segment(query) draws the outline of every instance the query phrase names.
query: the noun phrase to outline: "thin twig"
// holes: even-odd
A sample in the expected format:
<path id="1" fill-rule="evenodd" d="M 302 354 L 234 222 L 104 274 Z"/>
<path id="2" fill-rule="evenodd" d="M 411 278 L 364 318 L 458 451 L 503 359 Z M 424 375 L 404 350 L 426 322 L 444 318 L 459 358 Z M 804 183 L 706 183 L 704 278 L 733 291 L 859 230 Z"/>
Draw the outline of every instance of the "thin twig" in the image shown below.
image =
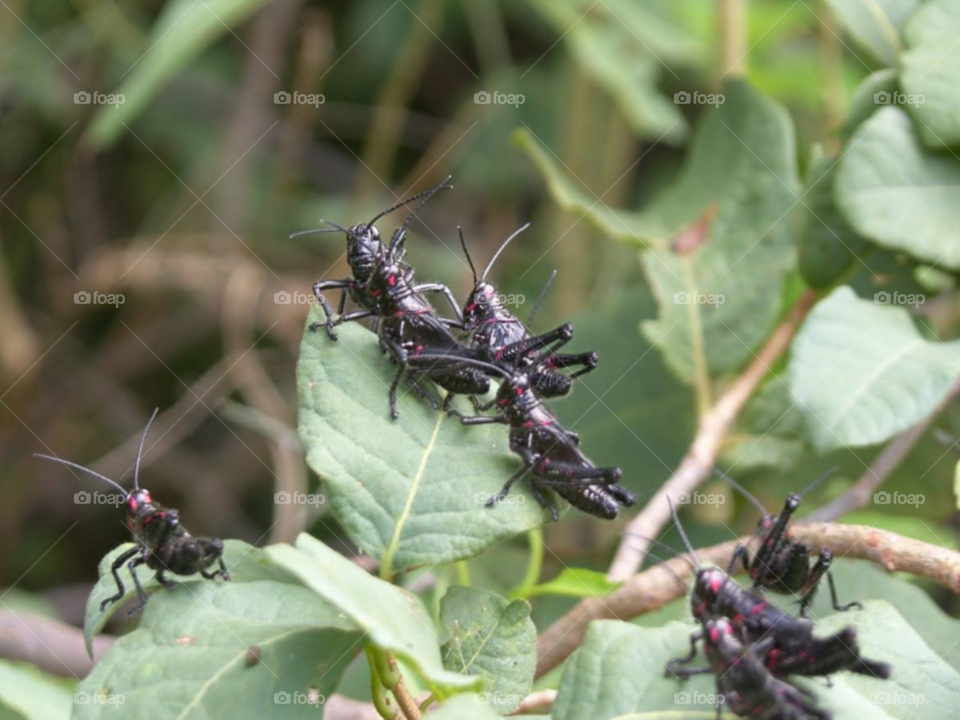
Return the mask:
<path id="1" fill-rule="evenodd" d="M 864 507 L 869 504 L 874 493 L 907 456 L 935 419 L 960 393 L 960 376 L 951 386 L 947 393 L 930 415 L 893 439 L 852 487 L 837 499 L 808 516 L 809 521 L 826 522 L 835 520 L 850 512 Z"/>
<path id="2" fill-rule="evenodd" d="M 396 660 L 392 654 L 387 654 L 387 661 L 389 669 L 392 673 L 396 673 L 397 681 L 395 685 L 390 689 L 396 700 L 400 708 L 401 712 L 406 720 L 421 720 L 422 716 L 417 702 L 410 694 L 406 687 L 398 667 Z"/>
<path id="3" fill-rule="evenodd" d="M 814 291 L 807 290 L 800 298 L 791 310 L 787 319 L 778 326 L 754 360 L 709 411 L 700 418 L 697 436 L 680 465 L 670 479 L 660 488 L 643 509 L 625 528 L 624 537 L 608 572 L 608 578 L 613 581 L 621 581 L 633 575 L 640 566 L 649 543 L 635 536 L 656 537 L 670 516 L 667 498 L 693 491 L 709 477 L 726 435 L 743 408 L 770 369 L 788 348 L 798 328 L 818 297 Z"/>
<path id="4" fill-rule="evenodd" d="M 600 619 L 617 619 L 628 620 L 661 607 L 686 594 L 686 588 L 677 580 L 685 581 L 693 574 L 689 560 L 684 555 L 633 576 L 618 590 L 602 598 L 589 598 L 580 602 L 540 635 L 537 642 L 538 660 L 536 675 L 540 677 L 564 661 L 581 643 L 589 622 Z M 816 523 L 794 525 L 790 530 L 791 538 L 808 545 L 815 551 L 828 548 L 837 557 L 871 560 L 891 572 L 900 571 L 931 579 L 960 594 L 960 553 L 871 527 L 852 525 Z M 748 541 L 744 538 L 696 551 L 701 562 L 727 567 L 737 544 Z"/>

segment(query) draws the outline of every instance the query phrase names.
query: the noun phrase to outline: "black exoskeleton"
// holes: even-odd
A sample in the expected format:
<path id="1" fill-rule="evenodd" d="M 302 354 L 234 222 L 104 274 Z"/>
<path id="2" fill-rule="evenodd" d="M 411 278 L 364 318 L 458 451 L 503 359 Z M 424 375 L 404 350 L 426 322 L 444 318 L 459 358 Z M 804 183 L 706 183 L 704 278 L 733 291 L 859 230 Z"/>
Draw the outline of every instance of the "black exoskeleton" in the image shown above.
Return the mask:
<path id="1" fill-rule="evenodd" d="M 751 557 L 749 546 L 741 544 L 735 550 L 733 568 L 738 559 L 753 581 L 753 589 L 761 591 L 767 589 L 777 593 L 799 596 L 800 614 L 806 616 L 822 579 L 826 577 L 833 609 L 839 611 L 845 611 L 856 608 L 862 609 L 862 603 L 854 602 L 842 605 L 838 602 L 835 584 L 830 569 L 834 554 L 828 549 L 822 549 L 811 568 L 812 553 L 809 546 L 792 540 L 789 536 L 789 522 L 806 494 L 836 469 L 834 468 L 818 478 L 802 493 L 790 493 L 779 516 L 769 513 L 758 500 L 741 485 L 721 472 L 716 472 L 739 491 L 763 513 L 758 525 L 757 533 L 760 544 L 756 552 Z"/>
<path id="2" fill-rule="evenodd" d="M 540 505 L 550 511 L 554 520 L 560 519 L 557 511 L 542 494 L 541 489 L 551 489 L 574 506 L 590 514 L 606 519 L 617 517 L 620 505 L 634 505 L 637 500 L 635 495 L 617 485 L 623 474 L 619 467 L 596 467 L 579 449 L 579 435 L 563 427 L 534 391 L 528 375 L 538 362 L 532 363 L 525 369 L 515 367 L 508 369 L 480 361 L 437 355 L 424 355 L 422 359 L 440 363 L 463 364 L 483 369 L 503 379 L 493 400 L 479 408 L 482 412 L 497 407 L 497 415 L 464 416 L 455 410 L 448 411 L 466 425 L 500 423 L 509 425 L 510 449 L 522 459 L 523 465 L 507 481 L 499 493 L 486 503 L 489 508 L 504 498 L 514 482 L 529 474 L 534 496 Z"/>
<path id="3" fill-rule="evenodd" d="M 510 311 L 495 287 L 486 279 L 494 263 L 512 240 L 529 227 L 529 222 L 509 236 L 495 253 L 479 278 L 461 231 L 460 241 L 473 275 L 474 286 L 463 307 L 462 316 L 465 329 L 472 332 L 470 347 L 487 352 L 481 359 L 494 364 L 514 363 L 518 358 L 512 356 L 518 343 L 531 337 L 528 325 L 532 320 L 540 301 L 535 304 L 526 324 Z M 594 351 L 573 354 L 556 353 L 546 356 L 540 353 L 529 352 L 518 359 L 523 368 L 536 359 L 538 363 L 528 375 L 534 390 L 542 397 L 559 397 L 569 394 L 574 379 L 594 369 L 598 362 L 598 354 Z M 541 295 L 541 299 L 556 276 L 555 270 Z M 569 375 L 563 374 L 560 369 L 582 368 Z"/>
<path id="4" fill-rule="evenodd" d="M 166 588 L 174 588 L 179 583 L 165 576 L 166 572 L 184 576 L 199 573 L 205 578 L 231 580 L 223 558 L 223 545 L 222 540 L 194 537 L 180 524 L 178 510 L 161 505 L 152 499 L 148 490 L 139 488 L 139 470 L 145 439 L 151 423 L 158 413 L 156 409 L 148 421 L 141 435 L 134 470 L 134 488 L 130 493 L 114 481 L 86 467 L 48 455 L 37 454 L 36 457 L 56 462 L 92 475 L 112 485 L 123 494 L 127 512 L 127 525 L 138 545 L 119 555 L 112 564 L 111 571 L 117 586 L 117 593 L 101 602 L 100 610 L 123 598 L 125 590 L 119 571 L 125 564 L 133 579 L 140 603 L 129 612 L 130 616 L 142 611 L 148 599 L 136 573 L 136 567 L 145 564 L 156 573 L 156 579 Z M 216 563 L 219 569 L 208 571 Z"/>

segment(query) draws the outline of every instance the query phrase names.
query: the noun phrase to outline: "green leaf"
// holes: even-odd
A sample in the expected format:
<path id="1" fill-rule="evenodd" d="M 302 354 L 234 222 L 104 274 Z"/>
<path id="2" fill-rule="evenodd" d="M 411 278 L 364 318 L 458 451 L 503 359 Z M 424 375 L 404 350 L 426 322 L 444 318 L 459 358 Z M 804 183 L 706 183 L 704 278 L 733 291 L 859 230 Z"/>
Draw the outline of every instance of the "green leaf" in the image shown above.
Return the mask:
<path id="1" fill-rule="evenodd" d="M 439 709 L 434 712 L 430 712 L 428 716 L 431 720 L 501 720 L 501 716 L 494 709 L 484 702 L 480 702 L 480 697 L 473 695 L 460 695 L 445 701 Z M 524 718 L 534 718 L 525 714 Z"/>
<path id="2" fill-rule="evenodd" d="M 703 696 L 715 693 L 713 676 L 694 677 L 684 683 L 663 676 L 666 660 L 686 654 L 694 626 L 673 622 L 661 627 L 647 628 L 614 621 L 596 621 L 589 626 L 584 642 L 567 663 L 552 716 L 553 720 L 578 720 L 587 716 L 593 720 L 665 720 L 669 718 L 697 718 L 712 720 L 716 717 L 714 707 Z M 948 717 L 960 686 L 960 675 L 934 652 L 894 609 L 882 601 L 870 601 L 862 612 L 837 614 L 817 620 L 817 635 L 854 623 L 864 656 L 893 665 L 893 678 L 885 682 L 844 672 L 833 677 L 833 687 L 810 681 L 796 681 L 818 695 L 818 704 L 837 720 L 908 718 L 920 720 Z M 917 707 L 905 704 L 906 697 L 923 696 L 926 703 Z M 696 665 L 703 665 L 702 650 Z"/>
<path id="3" fill-rule="evenodd" d="M 118 588 L 109 568 L 118 556 L 134 547 L 134 543 L 126 543 L 110 551 L 101 561 L 99 567 L 99 579 L 87 600 L 84 628 L 87 651 L 92 656 L 93 639 L 125 601 L 138 597 L 128 567 L 121 568 L 120 574 L 124 584 L 124 596 L 101 612 L 100 605 L 105 599 L 115 594 Z M 246 582 L 252 580 L 272 579 L 278 582 L 295 582 L 291 575 L 272 565 L 261 550 L 239 540 L 225 540 L 224 545 L 224 560 L 229 570 L 233 582 Z M 160 587 L 154 576 L 156 572 L 141 564 L 136 570 L 138 577 L 147 594 Z M 173 576 L 179 581 L 186 582 L 193 588 L 212 583 L 197 574 L 189 577 Z"/>
<path id="4" fill-rule="evenodd" d="M 888 67 L 897 67 L 901 50 L 900 31 L 907 19 L 920 5 L 920 0 L 827 0 L 827 4 L 831 7 L 837 18 L 860 47 L 868 51 L 874 59 Z"/>
<path id="5" fill-rule="evenodd" d="M 608 581 L 605 573 L 582 568 L 572 568 L 566 567 L 559 574 L 548 582 L 534 586 L 526 593 L 526 597 L 533 597 L 543 595 L 555 595 L 580 598 L 592 597 L 601 598 L 613 592 L 620 587 L 622 583 Z"/>
<path id="6" fill-rule="evenodd" d="M 836 200 L 851 226 L 862 235 L 888 248 L 903 251 L 923 260 L 952 269 L 960 268 L 960 162 L 951 156 L 936 155 L 923 147 L 907 114 L 898 107 L 883 107 L 855 133 L 840 163 L 835 183 Z"/>
<path id="7" fill-rule="evenodd" d="M 304 702 L 330 696 L 365 635 L 347 616 L 277 567 L 260 551 L 255 549 L 231 568 L 232 582 L 188 582 L 173 590 L 162 589 L 151 597 L 137 629 L 119 638 L 80 686 L 87 702 L 75 706 L 73 719 L 116 717 L 119 706 L 122 716 L 146 720 L 199 719 L 214 717 L 319 717 L 323 706 Z M 231 562 L 241 543 L 230 541 L 228 547 Z M 284 705 L 284 696 L 276 693 L 287 693 L 293 702 Z"/>
<path id="8" fill-rule="evenodd" d="M 808 172 L 807 187 L 800 215 L 800 226 L 798 242 L 799 268 L 804 278 L 810 286 L 819 289 L 828 288 L 837 282 L 855 263 L 859 264 L 858 258 L 868 247 L 868 242 L 853 231 L 834 203 L 834 182 L 839 158 L 821 155 L 814 159 Z"/>
<path id="9" fill-rule="evenodd" d="M 960 371 L 960 342 L 943 343 L 924 339 L 913 324 L 905 308 L 882 305 L 858 298 L 849 287 L 841 287 L 819 303 L 810 314 L 794 341 L 789 369 L 791 389 L 805 416 L 807 432 L 821 452 L 844 446 L 861 446 L 879 443 L 910 427 L 931 413 Z"/>
<path id="10" fill-rule="evenodd" d="M 877 103 L 877 93 L 886 93 L 892 97 L 894 92 L 898 91 L 898 72 L 892 68 L 876 72 L 865 78 L 855 90 L 850 102 L 850 108 L 841 128 L 841 135 L 845 141 L 867 120 L 876 112 L 884 106 Z"/>
<path id="11" fill-rule="evenodd" d="M 938 150 L 960 146 L 960 101 L 955 90 L 960 82 L 960 50 L 956 46 L 956 40 L 960 35 L 960 5 L 953 0 L 928 0 L 907 24 L 905 33 L 908 50 L 903 56 L 902 86 L 908 101 L 913 94 L 914 103 L 908 105 L 909 111 L 918 124 L 917 129 L 927 145 Z"/>
<path id="12" fill-rule="evenodd" d="M 498 714 L 504 715 L 516 709 L 531 691 L 536 663 L 536 628 L 530 617 L 531 608 L 526 600 L 519 599 L 511 601 L 487 590 L 455 586 L 450 588 L 440 602 L 440 622 L 449 637 L 443 648 L 443 661 L 446 668 L 459 674 L 482 676 L 484 692 L 478 697 L 495 709 Z"/>
<path id="13" fill-rule="evenodd" d="M 50 676 L 29 663 L 14 662 L 7 660 L 0 660 L 0 718 L 7 720 L 65 720 L 70 717 L 74 701 L 72 688 L 70 682 Z"/>
<path id="14" fill-rule="evenodd" d="M 581 0 L 534 0 L 534 4 L 554 26 L 576 61 L 615 101 L 637 135 L 643 138 L 678 144 L 687 136 L 687 124 L 672 98 L 664 97 L 657 86 L 670 64 L 691 61 L 698 56 L 698 48 L 693 39 L 660 12 L 654 3 L 638 4 L 621 0 L 599 5 Z"/>
<path id="15" fill-rule="evenodd" d="M 265 4 L 265 0 L 206 0 L 202 3 L 191 0 L 177 0 L 166 4 L 152 28 L 141 58 L 124 79 L 116 92 L 124 96 L 124 102 L 118 106 L 106 105 L 99 107 L 87 131 L 86 135 L 95 149 L 104 149 L 113 144 L 124 129 L 124 122 L 128 125 L 136 120 L 166 83 L 179 72 L 190 65 L 205 49 L 242 22 Z"/>
<path id="16" fill-rule="evenodd" d="M 666 243 L 667 231 L 653 218 L 648 217 L 643 213 L 611 208 L 592 194 L 582 192 L 574 181 L 570 180 L 556 157 L 526 130 L 515 131 L 514 140 L 517 145 L 526 151 L 542 175 L 553 200 L 563 209 L 585 220 L 614 238 L 641 248 L 651 245 Z"/>
<path id="17" fill-rule="evenodd" d="M 660 305 L 660 319 L 642 324 L 644 333 L 664 356 L 669 367 L 683 380 L 692 381 L 701 363 L 707 375 L 715 376 L 734 371 L 752 356 L 752 350 L 765 340 L 780 316 L 784 277 L 795 258 L 789 221 L 783 220 L 799 199 L 793 130 L 787 113 L 743 82 L 726 85 L 726 102 L 717 111 L 710 111 L 696 133 L 688 162 L 677 182 L 665 191 L 646 213 L 678 235 L 671 247 L 656 247 L 642 256 L 643 265 Z M 705 297 L 707 302 L 694 302 L 694 298 Z"/>
<path id="18" fill-rule="evenodd" d="M 487 509 L 484 504 L 520 466 L 520 460 L 508 450 L 508 434 L 503 425 L 467 427 L 441 413 L 434 411 L 403 384 L 399 420 L 389 419 L 388 390 L 396 369 L 379 350 L 376 336 L 355 323 L 338 328 L 339 342 L 331 342 L 325 333 L 305 330 L 297 372 L 300 402 L 299 430 L 309 466 L 320 476 L 334 515 L 352 540 L 365 552 L 379 559 L 383 577 L 412 568 L 452 562 L 478 554 L 491 545 L 541 524 L 547 515 L 533 499 L 522 496 L 522 482 L 511 501 Z M 321 311 L 315 307 L 307 322 L 321 321 Z"/>
<path id="19" fill-rule="evenodd" d="M 431 684 L 447 688 L 473 688 L 478 680 L 444 670 L 438 641 L 430 618 L 420 601 L 415 595 L 371 575 L 358 566 L 309 535 L 300 534 L 295 547 L 283 544 L 269 547 L 265 551 L 270 560 L 298 577 L 308 587 L 338 609 L 360 627 L 375 645 L 392 652 Z"/>

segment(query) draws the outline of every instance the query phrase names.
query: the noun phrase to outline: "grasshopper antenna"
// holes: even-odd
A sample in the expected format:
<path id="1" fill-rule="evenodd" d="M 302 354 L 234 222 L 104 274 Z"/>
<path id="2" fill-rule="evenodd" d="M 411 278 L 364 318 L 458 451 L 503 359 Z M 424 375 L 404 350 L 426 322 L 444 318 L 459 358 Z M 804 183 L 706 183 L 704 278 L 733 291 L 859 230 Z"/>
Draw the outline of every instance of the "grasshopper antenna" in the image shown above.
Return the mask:
<path id="1" fill-rule="evenodd" d="M 288 240 L 297 237 L 315 234 L 338 232 L 348 233 L 349 231 L 337 224 L 327 220 L 323 219 L 320 221 L 332 226 L 331 228 L 321 228 L 295 232 L 289 235 Z"/>
<path id="2" fill-rule="evenodd" d="M 719 469 L 715 468 L 714 473 L 738 491 L 761 512 L 762 515 L 769 515 L 770 513 L 764 505 L 752 494 L 743 486 Z"/>
<path id="3" fill-rule="evenodd" d="M 528 222 L 512 233 L 501 245 L 490 260 L 484 270 L 480 278 L 480 282 L 485 281 L 487 276 L 493 265 L 511 241 L 523 232 L 530 227 L 531 223 Z"/>
<path id="4" fill-rule="evenodd" d="M 134 473 L 133 477 L 135 490 L 139 490 L 139 472 L 146 436 L 153 421 L 158 414 L 159 408 L 155 408 L 141 434 L 134 469 Z"/>
<path id="5" fill-rule="evenodd" d="M 449 183 L 453 176 L 448 176 L 437 186 L 426 190 L 399 201 L 387 209 L 374 216 L 367 224 L 368 229 L 375 224 L 378 220 L 400 208 L 405 206 L 414 201 L 427 196 L 431 196 L 442 189 L 447 189 L 452 187 Z"/>
<path id="6" fill-rule="evenodd" d="M 638 533 L 624 532 L 621 534 L 628 537 L 636 537 L 654 546 L 662 548 L 674 557 L 684 561 L 694 570 L 697 569 L 692 560 L 687 555 L 676 550 L 663 542 Z M 644 553 L 662 562 L 665 561 L 648 550 Z"/>
<path id="7" fill-rule="evenodd" d="M 690 555 L 693 559 L 697 568 L 701 568 L 701 564 L 695 550 L 692 545 L 686 533 L 681 524 L 675 507 L 672 498 L 667 494 L 667 501 L 673 518 L 679 533 Z"/>
<path id="8" fill-rule="evenodd" d="M 558 271 L 554 269 L 540 293 L 529 314 L 526 323 L 528 327 L 532 325 L 535 317 L 540 308 L 547 293 L 555 280 Z"/>
<path id="9" fill-rule="evenodd" d="M 34 457 L 40 458 L 61 464 L 81 471 L 98 478 L 104 481 L 118 489 L 123 494 L 125 498 L 130 495 L 124 488 L 114 481 L 99 473 L 90 469 L 72 462 L 55 457 L 43 454 L 35 453 Z"/>
<path id="10" fill-rule="evenodd" d="M 805 497 L 810 492 L 816 488 L 820 484 L 830 477 L 839 470 L 839 466 L 834 466 L 823 473 L 819 476 L 799 494 L 801 498 Z"/>
<path id="11" fill-rule="evenodd" d="M 451 176 L 448 175 L 440 184 L 435 187 L 414 196 L 405 201 L 404 204 L 418 198 L 422 198 L 420 201 L 394 233 L 389 248 L 391 255 L 402 241 L 409 226 L 418 215 L 423 206 L 436 194 L 441 190 L 453 188 L 450 184 Z"/>
<path id="12" fill-rule="evenodd" d="M 473 276 L 474 286 L 478 285 L 478 279 L 475 267 L 473 263 L 464 238 L 462 227 L 458 226 L 458 232 L 461 244 L 465 255 Z"/>

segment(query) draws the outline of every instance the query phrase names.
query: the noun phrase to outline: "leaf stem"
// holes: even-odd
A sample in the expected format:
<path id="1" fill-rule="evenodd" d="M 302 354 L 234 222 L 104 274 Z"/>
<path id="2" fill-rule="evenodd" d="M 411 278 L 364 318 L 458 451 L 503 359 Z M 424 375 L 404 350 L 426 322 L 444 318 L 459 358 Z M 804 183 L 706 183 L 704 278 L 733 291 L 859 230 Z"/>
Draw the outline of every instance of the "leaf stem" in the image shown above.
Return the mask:
<path id="1" fill-rule="evenodd" d="M 462 560 L 456 563 L 456 568 L 458 584 L 465 587 L 471 587 L 471 581 L 468 567 L 466 561 Z"/>
<path id="2" fill-rule="evenodd" d="M 530 548 L 530 558 L 526 574 L 520 585 L 510 595 L 515 598 L 528 596 L 533 587 L 537 585 L 541 574 L 544 556 L 544 547 L 543 532 L 541 527 L 536 527 L 527 532 Z"/>
<path id="3" fill-rule="evenodd" d="M 377 669 L 378 663 L 376 649 L 371 645 L 366 645 L 364 649 L 368 664 L 370 674 L 371 688 L 371 696 L 372 702 L 379 715 L 386 720 L 393 720 L 397 714 L 397 710 L 390 707 L 388 698 L 384 695 L 384 688 Z"/>
<path id="4" fill-rule="evenodd" d="M 723 70 L 720 81 L 726 76 L 737 77 L 744 77 L 747 73 L 747 64 L 746 57 L 748 53 L 747 44 L 748 25 L 747 20 L 747 0 L 718 0 L 718 10 L 717 27 L 718 37 L 719 67 Z"/>

